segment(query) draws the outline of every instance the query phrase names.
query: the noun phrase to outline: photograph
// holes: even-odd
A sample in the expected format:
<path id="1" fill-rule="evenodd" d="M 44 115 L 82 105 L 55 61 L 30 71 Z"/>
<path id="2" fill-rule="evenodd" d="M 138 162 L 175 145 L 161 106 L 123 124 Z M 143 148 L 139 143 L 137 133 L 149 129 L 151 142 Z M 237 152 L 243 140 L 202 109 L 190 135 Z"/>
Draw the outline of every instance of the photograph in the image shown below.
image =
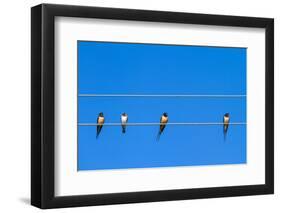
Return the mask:
<path id="1" fill-rule="evenodd" d="M 247 131 L 246 118 L 246 108 L 247 98 L 246 94 L 247 48 L 231 47 L 193 46 L 159 44 L 77 41 L 78 61 L 78 171 L 83 170 L 121 169 L 138 168 L 235 164 L 245 164 L 247 160 L 246 148 L 247 144 L 246 135 Z"/>

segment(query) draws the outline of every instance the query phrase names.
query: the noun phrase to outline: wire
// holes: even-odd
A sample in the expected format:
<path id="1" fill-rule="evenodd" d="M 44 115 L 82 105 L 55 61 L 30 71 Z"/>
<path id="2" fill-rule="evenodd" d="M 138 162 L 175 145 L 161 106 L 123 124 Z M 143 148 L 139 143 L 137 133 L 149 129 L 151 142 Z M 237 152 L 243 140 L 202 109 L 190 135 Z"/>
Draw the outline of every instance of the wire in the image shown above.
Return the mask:
<path id="1" fill-rule="evenodd" d="M 219 94 L 210 95 L 206 94 L 201 94 L 197 95 L 193 94 L 80 94 L 77 96 L 82 97 L 169 97 L 188 98 L 197 98 L 195 97 L 202 98 L 243 98 L 247 96 L 248 95 L 234 94 L 231 95 Z"/>
<path id="2" fill-rule="evenodd" d="M 165 125 L 222 125 L 225 123 L 221 122 L 187 122 L 183 123 L 168 123 Z M 146 126 L 161 125 L 161 123 L 126 123 L 126 126 Z M 78 126 L 98 126 L 98 124 L 96 123 L 78 123 Z M 123 124 L 119 123 L 105 123 L 102 125 L 107 126 L 119 126 Z M 245 125 L 248 123 L 244 122 L 231 122 L 233 123 L 229 123 L 229 125 Z"/>

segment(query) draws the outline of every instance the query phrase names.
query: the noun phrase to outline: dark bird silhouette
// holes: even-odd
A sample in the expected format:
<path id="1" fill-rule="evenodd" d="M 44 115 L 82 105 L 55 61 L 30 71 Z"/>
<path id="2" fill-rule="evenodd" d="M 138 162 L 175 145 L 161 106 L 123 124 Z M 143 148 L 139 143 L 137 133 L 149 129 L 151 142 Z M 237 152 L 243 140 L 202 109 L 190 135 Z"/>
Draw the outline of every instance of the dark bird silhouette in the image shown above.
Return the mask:
<path id="1" fill-rule="evenodd" d="M 165 128 L 167 123 L 168 123 L 168 114 L 165 112 L 164 112 L 161 117 L 160 120 L 160 126 L 159 131 L 157 136 L 157 140 L 159 140 L 161 135 Z"/>
<path id="2" fill-rule="evenodd" d="M 97 119 L 97 129 L 96 138 L 98 138 L 102 128 L 105 120 L 104 116 L 102 112 L 100 112 Z"/>
<path id="3" fill-rule="evenodd" d="M 126 113 L 122 113 L 121 118 L 122 133 L 125 133 L 126 131 L 126 126 L 128 119 L 128 115 Z"/>
<path id="4" fill-rule="evenodd" d="M 226 137 L 229 125 L 230 117 L 229 113 L 225 113 L 223 117 L 223 127 L 224 139 L 226 139 Z"/>

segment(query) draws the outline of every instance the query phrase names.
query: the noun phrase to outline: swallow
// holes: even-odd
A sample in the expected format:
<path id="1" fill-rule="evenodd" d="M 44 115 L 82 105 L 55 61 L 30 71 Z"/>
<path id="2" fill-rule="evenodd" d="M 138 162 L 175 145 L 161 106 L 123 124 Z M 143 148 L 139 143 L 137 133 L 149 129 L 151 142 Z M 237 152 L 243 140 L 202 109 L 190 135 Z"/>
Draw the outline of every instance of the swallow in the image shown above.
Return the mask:
<path id="1" fill-rule="evenodd" d="M 122 113 L 121 115 L 121 119 L 122 133 L 125 133 L 126 131 L 126 124 L 128 120 L 128 115 L 126 113 Z"/>
<path id="2" fill-rule="evenodd" d="M 223 117 L 223 128 L 224 136 L 225 138 L 228 130 L 228 129 L 230 118 L 229 113 L 225 113 Z"/>
<path id="3" fill-rule="evenodd" d="M 159 140 L 161 135 L 165 128 L 167 123 L 168 123 L 168 114 L 165 112 L 164 112 L 161 117 L 160 120 L 160 126 L 159 131 L 157 136 L 157 140 Z"/>
<path id="4" fill-rule="evenodd" d="M 99 135 L 103 126 L 105 120 L 104 116 L 102 112 L 100 112 L 97 119 L 97 130 L 96 137 L 97 139 Z"/>

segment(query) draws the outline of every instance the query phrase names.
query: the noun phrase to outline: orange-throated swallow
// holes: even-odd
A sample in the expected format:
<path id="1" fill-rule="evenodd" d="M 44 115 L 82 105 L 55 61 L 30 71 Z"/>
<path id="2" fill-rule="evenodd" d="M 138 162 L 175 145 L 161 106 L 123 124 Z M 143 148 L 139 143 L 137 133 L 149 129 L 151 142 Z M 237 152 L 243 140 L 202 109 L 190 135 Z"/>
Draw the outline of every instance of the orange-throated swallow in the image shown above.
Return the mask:
<path id="1" fill-rule="evenodd" d="M 168 123 L 168 114 L 165 112 L 164 112 L 161 117 L 160 120 L 160 128 L 157 136 L 157 140 L 159 140 L 161 135 L 165 128 L 167 123 Z"/>
<path id="2" fill-rule="evenodd" d="M 223 117 L 223 128 L 224 136 L 225 138 L 228 130 L 229 125 L 230 117 L 229 113 L 225 113 Z"/>
<path id="3" fill-rule="evenodd" d="M 121 115 L 121 119 L 122 133 L 125 133 L 126 131 L 126 126 L 128 119 L 128 115 L 126 113 L 122 113 Z"/>
<path id="4" fill-rule="evenodd" d="M 97 130 L 96 137 L 97 139 L 99 135 L 103 126 L 105 120 L 104 116 L 102 112 L 100 112 L 97 119 Z"/>

